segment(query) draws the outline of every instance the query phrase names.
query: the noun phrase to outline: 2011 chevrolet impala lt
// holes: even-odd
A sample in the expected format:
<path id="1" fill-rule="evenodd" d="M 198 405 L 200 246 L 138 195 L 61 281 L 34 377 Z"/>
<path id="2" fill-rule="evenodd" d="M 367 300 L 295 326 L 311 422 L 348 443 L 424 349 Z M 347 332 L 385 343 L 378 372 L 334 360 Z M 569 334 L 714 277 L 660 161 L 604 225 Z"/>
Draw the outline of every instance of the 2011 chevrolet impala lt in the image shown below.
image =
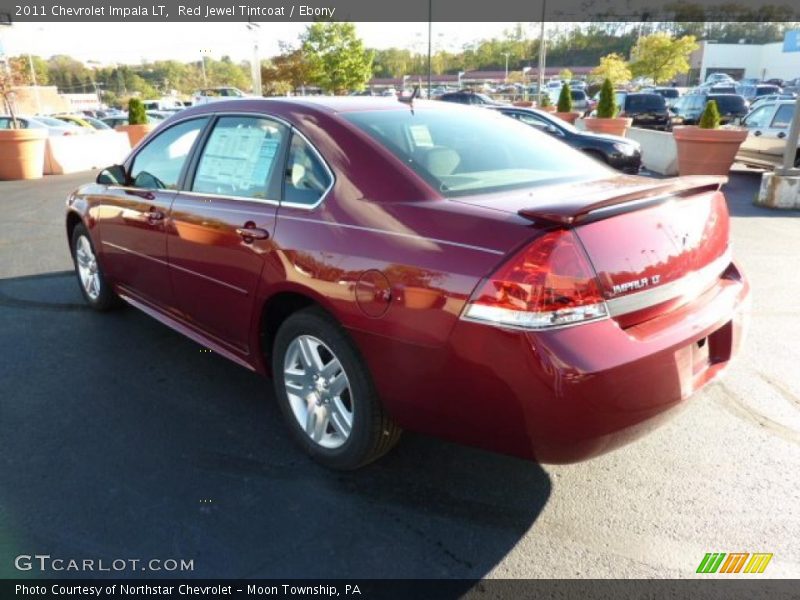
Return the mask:
<path id="1" fill-rule="evenodd" d="M 620 174 L 560 142 L 493 111 L 433 102 L 366 98 L 252 99 L 192 107 L 160 125 L 121 165 L 112 166 L 68 197 L 66 223 L 76 270 L 86 302 L 98 310 L 110 309 L 122 300 L 246 368 L 272 377 L 278 401 L 295 439 L 320 462 L 334 468 L 356 468 L 386 453 L 404 428 L 543 462 L 573 462 L 605 452 L 641 434 L 723 370 L 739 347 L 749 294 L 748 284 L 731 257 L 728 213 L 719 178 L 699 177 L 656 180 Z"/>

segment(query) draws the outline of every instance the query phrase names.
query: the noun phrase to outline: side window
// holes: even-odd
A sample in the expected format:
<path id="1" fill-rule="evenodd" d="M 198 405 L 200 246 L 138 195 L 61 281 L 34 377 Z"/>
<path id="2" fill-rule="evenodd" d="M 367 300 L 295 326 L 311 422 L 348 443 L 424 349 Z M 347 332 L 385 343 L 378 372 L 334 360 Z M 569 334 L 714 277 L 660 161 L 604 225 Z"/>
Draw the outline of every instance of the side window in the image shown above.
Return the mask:
<path id="1" fill-rule="evenodd" d="M 768 125 L 770 116 L 774 110 L 774 105 L 769 105 L 767 106 L 761 106 L 757 108 L 744 120 L 743 124 L 749 128 L 762 128 Z"/>
<path id="2" fill-rule="evenodd" d="M 778 128 L 785 129 L 789 127 L 794 113 L 794 104 L 785 104 L 780 106 L 771 124 L 771 128 Z"/>
<path id="3" fill-rule="evenodd" d="M 195 141 L 207 122 L 208 118 L 198 118 L 178 124 L 164 131 L 148 142 L 146 146 L 136 155 L 131 172 L 132 185 L 139 188 L 175 190 L 183 167 Z"/>
<path id="4" fill-rule="evenodd" d="M 329 172 L 315 152 L 301 136 L 294 135 L 292 139 L 289 157 L 286 167 L 283 202 L 307 205 L 315 205 L 333 182 Z"/>
<path id="5" fill-rule="evenodd" d="M 243 116 L 229 116 L 218 120 L 202 152 L 191 189 L 196 192 L 240 197 L 264 199 L 277 196 L 277 188 L 272 189 L 269 184 L 273 177 L 273 172 L 280 156 L 279 150 L 287 138 L 287 128 L 281 124 L 266 118 Z"/>

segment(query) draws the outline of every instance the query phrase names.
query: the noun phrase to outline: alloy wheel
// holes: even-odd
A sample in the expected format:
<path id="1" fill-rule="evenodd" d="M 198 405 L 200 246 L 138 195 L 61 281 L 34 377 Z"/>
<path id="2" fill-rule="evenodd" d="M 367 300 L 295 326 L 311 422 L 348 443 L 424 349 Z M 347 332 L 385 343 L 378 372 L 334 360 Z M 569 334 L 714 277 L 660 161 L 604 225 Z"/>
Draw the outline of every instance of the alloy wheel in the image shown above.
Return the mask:
<path id="1" fill-rule="evenodd" d="M 101 289 L 100 278 L 97 261 L 90 242 L 86 236 L 82 235 L 78 238 L 75 253 L 79 277 L 83 288 L 88 297 L 94 301 L 98 299 Z"/>

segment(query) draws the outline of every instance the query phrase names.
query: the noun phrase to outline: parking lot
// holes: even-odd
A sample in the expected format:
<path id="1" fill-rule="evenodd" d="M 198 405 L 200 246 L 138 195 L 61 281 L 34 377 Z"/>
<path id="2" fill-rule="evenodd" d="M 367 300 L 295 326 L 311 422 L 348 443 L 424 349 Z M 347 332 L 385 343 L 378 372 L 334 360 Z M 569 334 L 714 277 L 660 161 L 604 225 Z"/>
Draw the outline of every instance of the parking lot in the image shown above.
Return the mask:
<path id="1" fill-rule="evenodd" d="M 796 275 L 800 246 L 800 213 L 775 212 L 752 206 L 761 173 L 742 169 L 734 171 L 726 190 L 733 221 L 734 252 L 753 285 L 752 324 L 743 353 L 724 378 L 694 397 L 689 406 L 668 424 L 637 443 L 580 465 L 542 466 L 409 434 L 388 457 L 356 473 L 333 473 L 316 466 L 292 445 L 266 382 L 130 308 L 100 316 L 84 307 L 72 270 L 63 226 L 64 194 L 93 173 L 45 178 L 38 182 L 0 182 L 0 348 L 0 577 L 25 576 L 13 568 L 13 556 L 38 553 L 67 558 L 194 560 L 194 577 L 516 577 L 691 577 L 706 552 L 766 552 L 775 554 L 763 577 L 800 577 L 800 482 L 800 278 Z"/>

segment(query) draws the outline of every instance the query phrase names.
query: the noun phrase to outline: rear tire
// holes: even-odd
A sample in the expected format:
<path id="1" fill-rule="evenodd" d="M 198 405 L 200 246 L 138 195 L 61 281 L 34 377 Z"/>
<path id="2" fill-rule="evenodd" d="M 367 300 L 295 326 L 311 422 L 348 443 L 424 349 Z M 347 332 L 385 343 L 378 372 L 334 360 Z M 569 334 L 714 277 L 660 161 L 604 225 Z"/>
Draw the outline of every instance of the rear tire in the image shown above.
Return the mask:
<path id="1" fill-rule="evenodd" d="M 276 335 L 272 355 L 272 368 L 276 398 L 295 440 L 316 461 L 331 469 L 352 470 L 374 461 L 390 450 L 399 440 L 401 429 L 393 423 L 381 404 L 367 368 L 357 349 L 341 326 L 320 308 L 312 307 L 294 313 L 282 323 Z"/>
<path id="2" fill-rule="evenodd" d="M 74 265 L 80 289 L 87 304 L 93 309 L 102 312 L 120 306 L 122 302 L 106 281 L 101 269 L 93 243 L 87 230 L 83 224 L 77 224 L 72 232 L 71 247 Z"/>

